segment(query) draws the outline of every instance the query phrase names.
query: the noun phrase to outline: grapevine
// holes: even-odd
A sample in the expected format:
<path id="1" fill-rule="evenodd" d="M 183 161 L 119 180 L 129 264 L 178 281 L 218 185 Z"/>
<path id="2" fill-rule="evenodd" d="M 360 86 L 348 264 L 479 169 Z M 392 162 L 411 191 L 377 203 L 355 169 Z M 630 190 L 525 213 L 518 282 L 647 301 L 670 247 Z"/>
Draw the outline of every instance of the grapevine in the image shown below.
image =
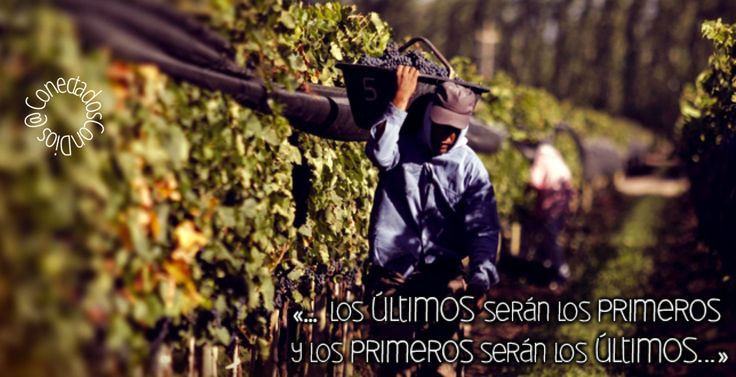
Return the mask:
<path id="1" fill-rule="evenodd" d="M 273 314 L 284 308 L 312 309 L 317 298 L 358 287 L 368 248 L 366 238 L 377 173 L 364 156 L 362 144 L 327 140 L 294 130 L 273 103 L 271 115 L 245 108 L 231 97 L 174 80 L 152 66 L 119 61 L 101 51 L 83 52 L 74 32 L 73 23 L 55 8 L 25 8 L 13 2 L 6 5 L 9 14 L 18 14 L 8 27 L 10 42 L 2 49 L 0 76 L 7 88 L 0 92 L 2 108 L 17 109 L 17 93 L 28 93 L 49 77 L 79 75 L 104 93 L 106 132 L 79 155 L 67 160 L 54 159 L 48 150 L 38 148 L 22 125 L 22 114 L 10 110 L 0 117 L 1 197 L 14 199 L 0 203 L 4 261 L 8 259 L 7 273 L 0 274 L 0 287 L 14 286 L 13 293 L 0 295 L 1 303 L 20 308 L 40 308 L 49 316 L 32 319 L 20 312 L 10 312 L 2 327 L 23 329 L 19 343 L 40 359 L 62 359 L 55 367 L 85 376 L 80 347 L 104 343 L 104 353 L 132 361 L 133 368 L 166 344 L 183 353 L 189 340 L 232 351 L 237 343 L 248 361 L 269 359 L 274 348 Z M 336 62 L 358 62 L 390 68 L 404 63 L 419 67 L 425 74 L 447 76 L 447 71 L 416 53 L 397 54 L 389 26 L 375 14 L 359 14 L 354 7 L 331 3 L 317 5 L 285 4 L 281 1 L 249 0 L 240 2 L 216 1 L 188 9 L 232 43 L 238 63 L 256 73 L 264 81 L 295 89 L 306 83 L 342 86 L 342 77 Z M 556 123 L 566 120 L 582 135 L 607 135 L 622 143 L 627 132 L 646 133 L 630 123 L 562 103 L 544 91 L 519 85 L 502 75 L 489 79 L 478 77 L 467 59 L 457 58 L 452 63 L 462 79 L 491 87 L 491 93 L 482 97 L 476 116 L 508 130 L 512 140 L 537 140 L 547 137 Z M 507 222 L 524 203 L 523 190 L 528 162 L 507 143 L 497 155 L 483 157 L 496 189 L 500 214 Z M 38 342 L 40 328 L 47 328 L 57 341 L 49 348 Z M 306 182 L 293 179 L 296 165 L 306 168 Z M 562 151 L 571 162 L 576 158 L 571 146 L 563 146 Z M 308 191 L 303 203 L 297 204 L 296 189 Z M 52 120 L 64 125 L 66 112 L 59 111 Z M 304 218 L 297 222 L 297 207 L 304 205 Z M 19 366 L 40 365 L 32 360 L 19 360 Z M 39 276 L 30 284 L 24 276 Z"/>

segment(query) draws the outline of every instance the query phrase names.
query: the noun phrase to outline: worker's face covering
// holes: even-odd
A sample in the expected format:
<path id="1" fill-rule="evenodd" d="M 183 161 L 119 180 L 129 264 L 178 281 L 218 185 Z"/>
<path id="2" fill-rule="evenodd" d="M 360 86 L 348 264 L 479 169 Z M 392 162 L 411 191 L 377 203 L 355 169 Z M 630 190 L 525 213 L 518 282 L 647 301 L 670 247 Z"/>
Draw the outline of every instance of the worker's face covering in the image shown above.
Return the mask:
<path id="1" fill-rule="evenodd" d="M 460 130 L 454 127 L 440 124 L 432 122 L 431 139 L 432 150 L 435 155 L 447 153 L 452 147 L 457 140 Z"/>

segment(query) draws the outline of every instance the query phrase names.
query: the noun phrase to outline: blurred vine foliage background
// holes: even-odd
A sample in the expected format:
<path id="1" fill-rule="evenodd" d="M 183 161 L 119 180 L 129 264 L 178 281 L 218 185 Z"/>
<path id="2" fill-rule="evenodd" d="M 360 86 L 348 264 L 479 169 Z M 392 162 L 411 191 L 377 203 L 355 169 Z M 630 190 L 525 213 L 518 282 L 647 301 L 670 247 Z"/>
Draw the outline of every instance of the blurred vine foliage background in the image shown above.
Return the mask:
<path id="1" fill-rule="evenodd" d="M 736 246 L 732 233 L 736 222 L 736 170 L 736 90 L 736 24 L 726 24 L 719 19 L 702 24 L 702 35 L 713 44 L 714 50 L 708 61 L 708 67 L 699 74 L 694 84 L 687 87 L 681 98 L 681 117 L 677 128 L 678 134 L 680 156 L 684 162 L 692 185 L 691 194 L 699 220 L 699 228 L 704 241 L 733 268 L 736 258 L 733 251 Z"/>
<path id="2" fill-rule="evenodd" d="M 54 8 L 12 0 L 2 4 L 4 33 L 0 59 L 0 247 L 0 369 L 9 375 L 85 375 L 99 370 L 133 372 L 149 361 L 150 352 L 165 343 L 183 350 L 187 339 L 231 348 L 235 343 L 259 358 L 269 358 L 275 310 L 290 302 L 309 309 L 317 296 L 329 288 L 323 279 L 356 281 L 367 252 L 368 217 L 377 175 L 363 155 L 363 145 L 322 139 L 293 130 L 272 103 L 273 115 L 247 110 L 229 97 L 172 80 L 151 66 L 114 61 L 105 50 L 83 51 L 70 20 Z M 375 14 L 358 14 L 354 7 L 331 3 L 319 5 L 286 4 L 277 0 L 212 1 L 176 3 L 181 9 L 196 14 L 233 42 L 239 63 L 253 69 L 264 81 L 297 89 L 305 83 L 342 85 L 336 61 L 355 61 L 361 54 L 380 54 L 392 36 L 390 27 Z M 542 90 L 519 86 L 502 74 L 487 80 L 477 75 L 466 58 L 452 60 L 463 78 L 492 87 L 477 111 L 482 120 L 505 127 L 514 141 L 547 139 L 555 125 L 564 120 L 583 135 L 605 135 L 619 142 L 623 149 L 632 132 L 649 137 L 634 124 L 560 102 Z M 35 139 L 41 131 L 23 126 L 24 99 L 50 79 L 78 76 L 102 94 L 105 130 L 71 157 L 56 156 Z M 507 221 L 523 203 L 528 162 L 508 143 L 494 156 L 483 156 L 496 187 L 501 215 Z M 49 108 L 50 127 L 71 134 L 82 124 L 84 112 L 76 97 L 60 95 Z M 571 164 L 579 164 L 572 143 L 561 141 L 561 148 Z"/>
<path id="3" fill-rule="evenodd" d="M 598 111 L 576 106 L 569 102 L 559 100 L 545 90 L 515 83 L 503 72 L 498 72 L 491 78 L 484 78 L 478 74 L 468 58 L 457 57 L 452 60 L 453 65 L 458 68 L 459 75 L 469 81 L 478 82 L 490 88 L 490 93 L 484 95 L 476 109 L 475 116 L 487 123 L 504 128 L 508 133 L 508 142 L 504 143 L 498 152 L 492 155 L 481 155 L 492 179 L 497 196 L 499 213 L 504 223 L 508 224 L 509 220 L 514 218 L 518 208 L 529 208 L 534 199 L 524 189 L 529 176 L 529 160 L 515 147 L 513 143 L 530 144 L 545 141 L 551 142 L 558 148 L 573 172 L 573 179 L 578 187 L 583 183 L 582 164 L 580 152 L 571 137 L 563 132 L 555 137 L 555 128 L 563 124 L 567 125 L 582 138 L 604 138 L 610 140 L 618 151 L 625 155 L 632 139 L 648 145 L 658 140 L 653 134 L 636 123 L 627 119 L 614 117 Z"/>

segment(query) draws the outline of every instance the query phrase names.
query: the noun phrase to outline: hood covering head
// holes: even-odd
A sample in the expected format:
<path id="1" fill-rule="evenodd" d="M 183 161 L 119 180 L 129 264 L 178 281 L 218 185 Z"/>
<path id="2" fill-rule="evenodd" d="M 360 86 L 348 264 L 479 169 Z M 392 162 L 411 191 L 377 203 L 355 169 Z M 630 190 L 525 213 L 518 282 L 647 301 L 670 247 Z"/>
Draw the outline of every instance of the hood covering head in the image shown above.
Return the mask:
<path id="1" fill-rule="evenodd" d="M 555 147 L 548 143 L 542 143 L 537 149 L 534 161 L 531 167 L 530 172 L 531 177 L 530 182 L 534 187 L 541 188 L 549 188 L 558 189 L 563 182 L 570 182 L 572 178 L 571 172 L 560 153 Z"/>
<path id="2" fill-rule="evenodd" d="M 427 107 L 423 118 L 422 127 L 420 131 L 420 137 L 423 143 L 431 153 L 435 153 L 431 140 L 432 122 L 431 116 L 432 112 L 433 104 L 429 103 Z M 466 135 L 468 131 L 469 126 L 460 130 L 457 139 L 453 145 L 450 149 L 450 151 L 460 146 L 467 144 L 467 140 Z"/>
<path id="3" fill-rule="evenodd" d="M 537 147 L 535 158 L 544 158 L 553 159 L 557 161 L 563 160 L 561 155 L 557 149 L 548 142 L 543 142 Z"/>

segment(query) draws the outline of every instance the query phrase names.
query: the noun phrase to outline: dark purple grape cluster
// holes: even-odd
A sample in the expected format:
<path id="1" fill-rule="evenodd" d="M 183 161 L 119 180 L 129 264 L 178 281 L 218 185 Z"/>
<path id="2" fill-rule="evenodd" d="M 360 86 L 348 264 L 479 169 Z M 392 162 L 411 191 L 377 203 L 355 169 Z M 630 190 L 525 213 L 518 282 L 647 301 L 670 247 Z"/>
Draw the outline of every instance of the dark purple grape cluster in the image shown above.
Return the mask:
<path id="1" fill-rule="evenodd" d="M 360 64 L 390 69 L 395 69 L 400 65 L 412 66 L 418 69 L 421 74 L 443 77 L 448 77 L 449 73 L 446 68 L 427 59 L 418 51 L 403 52 L 399 52 L 397 46 L 394 42 L 390 42 L 387 47 L 382 56 L 377 57 L 373 57 L 365 55 L 360 58 L 357 63 Z"/>
<path id="2" fill-rule="evenodd" d="M 304 293 L 308 292 L 313 288 L 315 293 L 318 295 L 324 294 L 328 288 L 329 282 L 338 282 L 349 285 L 347 287 L 354 287 L 356 282 L 357 269 L 345 266 L 338 261 L 328 266 L 314 267 L 306 268 L 302 276 L 295 280 L 292 280 L 287 277 L 286 271 L 278 271 L 275 273 L 276 287 L 274 301 L 275 307 L 281 307 L 285 300 L 291 297 L 291 292 L 296 291 Z"/>
<path id="3" fill-rule="evenodd" d="M 278 283 L 276 284 L 276 288 L 274 300 L 274 306 L 278 308 L 282 306 L 285 299 L 290 296 L 290 291 L 297 291 L 299 288 L 298 283 L 290 279 L 284 275 L 278 276 Z"/>
<path id="4" fill-rule="evenodd" d="M 327 284 L 328 277 L 327 274 L 323 273 L 315 273 L 313 279 L 314 277 L 315 285 L 315 292 L 322 293 L 325 288 Z"/>
<path id="5" fill-rule="evenodd" d="M 356 280 L 357 270 L 355 269 L 350 269 L 344 274 L 345 278 L 344 279 L 352 285 L 354 285 Z"/>

